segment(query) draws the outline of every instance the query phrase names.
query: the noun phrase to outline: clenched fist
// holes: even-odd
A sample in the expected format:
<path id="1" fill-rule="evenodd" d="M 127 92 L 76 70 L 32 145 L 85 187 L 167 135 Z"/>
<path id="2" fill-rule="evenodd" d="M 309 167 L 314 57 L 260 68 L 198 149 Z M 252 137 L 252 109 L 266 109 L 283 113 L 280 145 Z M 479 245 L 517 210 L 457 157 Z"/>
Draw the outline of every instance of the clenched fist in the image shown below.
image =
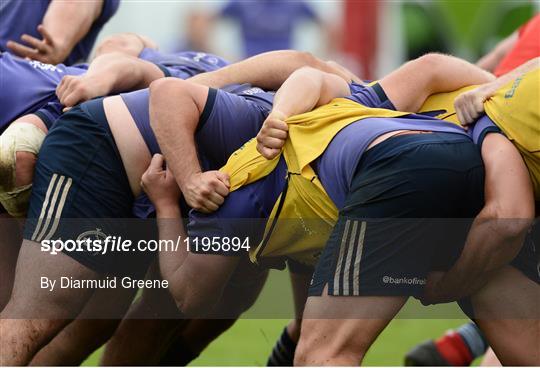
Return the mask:
<path id="1" fill-rule="evenodd" d="M 206 172 L 198 173 L 191 176 L 183 186 L 183 194 L 186 201 L 189 206 L 203 213 L 210 213 L 216 211 L 223 203 L 225 198 L 229 193 L 230 184 L 228 175 L 219 171 L 208 171 Z"/>
<path id="2" fill-rule="evenodd" d="M 461 94 L 455 99 L 454 104 L 455 109 L 459 120 L 462 125 L 466 125 L 474 123 L 478 117 L 480 117 L 484 112 L 484 103 L 492 94 L 486 86 L 481 86 L 465 92 Z"/>
<path id="3" fill-rule="evenodd" d="M 257 136 L 257 149 L 262 156 L 269 160 L 278 156 L 282 149 L 288 136 L 288 127 L 285 121 L 286 117 L 283 113 L 273 112 L 269 114 Z"/>

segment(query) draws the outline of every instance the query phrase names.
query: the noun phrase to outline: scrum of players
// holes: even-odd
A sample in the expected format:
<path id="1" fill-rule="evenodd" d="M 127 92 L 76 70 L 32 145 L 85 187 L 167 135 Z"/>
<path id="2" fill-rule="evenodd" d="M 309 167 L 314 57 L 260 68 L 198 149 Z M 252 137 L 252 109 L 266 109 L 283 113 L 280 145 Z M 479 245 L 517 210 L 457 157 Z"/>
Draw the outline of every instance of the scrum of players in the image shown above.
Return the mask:
<path id="1" fill-rule="evenodd" d="M 268 365 L 356 365 L 411 296 L 427 305 L 457 301 L 485 344 L 503 365 L 540 365 L 540 302 L 539 235 L 535 222 L 535 205 L 540 199 L 540 64 L 537 51 L 516 52 L 531 46 L 524 32 L 475 65 L 450 55 L 428 54 L 410 61 L 377 81 L 367 83 L 336 62 L 323 61 L 308 53 L 289 50 L 263 53 L 230 65 L 219 56 L 193 51 L 165 55 L 149 38 L 131 33 L 112 36 L 98 45 L 92 63 L 70 65 L 79 55 L 85 35 L 103 14 L 89 11 L 93 16 L 65 46 L 55 34 L 53 13 L 38 28 L 44 40 L 25 34 L 26 46 L 10 40 L 0 55 L 1 94 L 0 131 L 0 202 L 2 206 L 0 229 L 0 365 L 77 365 L 105 342 L 103 365 L 186 365 L 256 301 L 270 268 L 290 268 L 296 315 L 285 328 L 270 357 Z M 42 242 L 111 235 L 134 239 L 221 240 L 217 248 L 100 253 L 85 249 L 65 249 L 54 257 L 40 248 Z M 41 288 L 42 277 L 97 281 L 113 277 L 167 281 L 168 289 L 145 289 L 137 299 L 135 289 Z M 249 239 L 250 251 L 230 246 L 229 239 Z M 538 15 L 527 25 L 538 33 Z M 469 355 L 474 353 L 474 342 L 468 341 Z"/>

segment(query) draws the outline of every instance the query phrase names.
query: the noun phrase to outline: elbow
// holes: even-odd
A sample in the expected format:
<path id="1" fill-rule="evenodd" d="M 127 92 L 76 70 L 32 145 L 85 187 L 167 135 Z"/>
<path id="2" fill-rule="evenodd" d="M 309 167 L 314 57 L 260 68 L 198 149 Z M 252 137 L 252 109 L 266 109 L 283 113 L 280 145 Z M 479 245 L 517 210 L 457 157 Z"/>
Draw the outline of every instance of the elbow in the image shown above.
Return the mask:
<path id="1" fill-rule="evenodd" d="M 292 75 L 294 77 L 302 80 L 302 82 L 313 84 L 313 87 L 317 86 L 320 87 L 322 83 L 323 77 L 323 72 L 311 66 L 303 66 L 295 71 Z"/>
<path id="2" fill-rule="evenodd" d="M 534 222 L 535 214 L 534 204 L 527 204 L 519 205 L 517 204 L 513 206 L 509 206 L 487 205 L 482 211 L 481 216 L 483 219 L 492 223 L 493 231 L 504 240 L 513 241 L 523 238 L 530 229 Z"/>
<path id="3" fill-rule="evenodd" d="M 150 115 L 151 116 L 150 123 L 152 129 L 159 129 L 162 119 L 152 119 L 153 111 L 168 111 L 167 109 L 163 109 L 166 102 L 171 100 L 172 96 L 177 96 L 189 91 L 188 88 L 188 82 L 176 78 L 169 77 L 165 78 L 160 78 L 151 82 L 149 86 L 149 93 Z"/>
<path id="4" fill-rule="evenodd" d="M 320 68 L 320 66 L 324 64 L 324 61 L 323 61 L 316 57 L 311 53 L 306 51 L 294 51 L 298 60 L 300 60 L 302 65 L 315 68 Z"/>
<path id="5" fill-rule="evenodd" d="M 423 72 L 425 77 L 429 83 L 427 85 L 428 90 L 434 90 L 439 82 L 441 75 L 444 75 L 447 71 L 444 69 L 445 61 L 452 57 L 439 53 L 431 52 L 417 58 L 409 62 L 414 65 L 415 69 Z"/>

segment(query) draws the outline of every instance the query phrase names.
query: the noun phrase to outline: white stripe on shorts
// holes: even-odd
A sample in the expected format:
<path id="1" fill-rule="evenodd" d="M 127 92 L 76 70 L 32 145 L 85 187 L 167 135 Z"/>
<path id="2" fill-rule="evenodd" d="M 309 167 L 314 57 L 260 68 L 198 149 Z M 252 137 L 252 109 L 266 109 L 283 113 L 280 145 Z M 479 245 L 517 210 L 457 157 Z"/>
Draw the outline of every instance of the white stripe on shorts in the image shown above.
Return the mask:
<path id="1" fill-rule="evenodd" d="M 352 260 L 352 256 L 354 252 L 354 248 L 355 242 L 358 226 L 358 221 L 354 221 L 349 242 L 348 250 L 346 259 L 344 267 L 343 286 L 343 293 L 342 295 L 346 296 L 351 295 L 349 282 L 350 276 L 350 268 Z"/>
<path id="2" fill-rule="evenodd" d="M 333 294 L 335 295 L 339 295 L 340 274 L 341 272 L 341 264 L 343 260 L 344 254 L 344 250 L 347 239 L 348 232 L 350 223 L 350 220 L 347 220 L 345 224 L 344 230 L 343 232 L 338 261 L 337 260 L 336 268 L 334 276 L 334 281 Z"/>
<path id="3" fill-rule="evenodd" d="M 32 241 L 39 242 L 43 240 L 45 234 L 51 223 L 51 219 L 55 219 L 53 226 L 47 235 L 48 236 L 52 236 L 58 225 L 58 220 L 60 217 L 64 207 L 66 198 L 72 184 L 72 179 L 68 177 L 67 181 L 65 176 L 59 176 L 58 174 L 54 174 L 51 179 L 49 186 L 47 190 L 45 200 L 43 204 L 38 223 L 32 237 Z"/>
<path id="4" fill-rule="evenodd" d="M 363 251 L 365 234 L 366 230 L 367 223 L 362 221 L 361 225 L 360 234 L 358 240 L 358 245 L 357 252 L 355 258 L 353 274 L 353 295 L 358 296 L 359 294 L 359 281 L 360 267 L 360 263 L 362 256 Z"/>

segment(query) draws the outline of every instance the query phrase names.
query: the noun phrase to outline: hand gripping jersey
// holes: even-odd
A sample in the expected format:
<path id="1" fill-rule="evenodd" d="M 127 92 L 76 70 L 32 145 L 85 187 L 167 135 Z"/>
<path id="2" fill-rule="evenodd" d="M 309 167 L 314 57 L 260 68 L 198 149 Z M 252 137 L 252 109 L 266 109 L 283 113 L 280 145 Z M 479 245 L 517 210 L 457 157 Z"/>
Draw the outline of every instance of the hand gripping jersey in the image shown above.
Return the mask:
<path id="1" fill-rule="evenodd" d="M 533 183 L 535 199 L 540 201 L 540 69 L 536 69 L 514 79 L 498 90 L 496 94 L 484 103 L 486 113 L 496 125 L 516 147 L 519 151 L 528 169 Z M 453 102 L 458 95 L 475 87 L 471 86 L 454 92 L 437 94 L 429 98 L 419 111 L 424 112 L 437 111 L 440 119 L 458 124 Z"/>
<path id="2" fill-rule="evenodd" d="M 369 108 L 349 99 L 339 98 L 308 113 L 291 117 L 287 121 L 289 128 L 289 137 L 284 146 L 283 153 L 288 169 L 288 178 L 286 187 L 275 204 L 266 228 L 262 242 L 249 253 L 253 262 L 258 262 L 261 257 L 281 257 L 285 256 L 306 264 L 313 264 L 314 259 L 313 255 L 322 249 L 337 218 L 338 209 L 328 195 L 311 165 L 318 157 L 322 155 L 334 137 L 344 128 L 353 123 L 370 118 L 395 118 L 408 116 L 412 118 L 395 126 L 389 121 L 389 128 L 366 130 L 366 136 L 376 137 L 388 131 L 412 129 L 453 132 L 463 134 L 463 130 L 454 125 L 442 123 L 436 119 L 422 117 L 409 113 L 376 108 Z M 256 140 L 251 140 L 231 156 L 228 162 L 221 170 L 230 175 L 231 191 L 258 180 L 268 175 L 275 168 L 279 161 L 279 157 L 269 161 L 262 157 L 256 149 Z M 364 145 L 366 149 L 370 139 L 366 139 Z"/>

